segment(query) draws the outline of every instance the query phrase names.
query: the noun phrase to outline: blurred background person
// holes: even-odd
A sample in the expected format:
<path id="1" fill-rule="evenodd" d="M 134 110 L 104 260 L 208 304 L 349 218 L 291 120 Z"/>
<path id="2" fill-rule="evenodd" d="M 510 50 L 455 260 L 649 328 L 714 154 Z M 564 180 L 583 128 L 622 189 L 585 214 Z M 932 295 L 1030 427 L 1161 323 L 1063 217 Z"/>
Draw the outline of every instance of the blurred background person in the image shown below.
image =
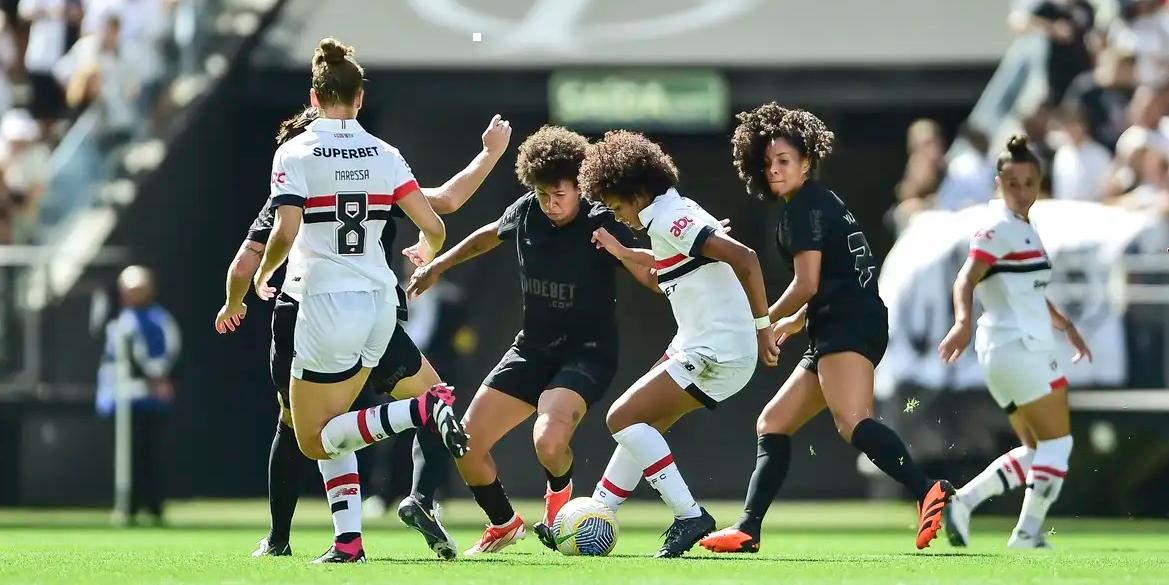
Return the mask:
<path id="1" fill-rule="evenodd" d="M 1063 108 L 1075 107 L 1081 110 L 1088 129 L 1094 140 L 1110 149 L 1114 147 L 1120 135 L 1128 126 L 1128 106 L 1135 90 L 1135 58 L 1132 52 L 1113 47 L 1108 47 L 1100 52 L 1094 70 L 1083 73 L 1074 80 L 1063 101 Z"/>
<path id="2" fill-rule="evenodd" d="M 1095 7 L 1088 0 L 1044 0 L 1036 3 L 1028 9 L 1022 8 L 1012 11 L 1008 19 L 1010 27 L 1018 34 L 1038 32 L 1048 39 L 1048 53 L 1046 68 L 1048 90 L 1047 103 L 1058 104 L 1073 81 L 1079 74 L 1092 68 L 1094 48 L 1099 42 L 1094 29 L 1095 21 Z"/>
<path id="3" fill-rule="evenodd" d="M 0 171 L 12 208 L 12 244 L 31 244 L 35 239 L 38 203 L 46 187 L 51 170 L 51 150 L 41 139 L 41 128 L 26 110 L 16 109 L 6 112 L 0 120 Z"/>
<path id="4" fill-rule="evenodd" d="M 104 16 L 102 27 L 96 32 L 81 38 L 57 64 L 55 74 L 67 87 L 66 99 L 71 108 L 82 108 L 90 104 L 96 105 L 100 111 L 102 141 L 106 150 L 124 143 L 136 132 L 141 115 L 141 104 L 139 100 L 148 71 L 148 65 L 142 57 L 147 53 L 143 47 L 121 37 L 121 17 L 112 11 Z"/>
<path id="5" fill-rule="evenodd" d="M 955 211 L 988 202 L 994 190 L 995 167 L 989 151 L 989 139 L 985 133 L 966 122 L 960 126 L 955 142 L 962 141 L 962 145 L 947 163 L 945 177 L 938 188 L 937 199 L 937 208 Z"/>
<path id="6" fill-rule="evenodd" d="M 1061 109 L 1060 123 L 1063 143 L 1057 148 L 1052 165 L 1052 195 L 1054 199 L 1089 201 L 1099 201 L 1103 198 L 1105 185 L 1109 175 L 1112 163 L 1112 155 L 1109 149 L 1095 141 L 1088 132 L 1086 117 L 1082 108 L 1073 105 Z"/>
<path id="7" fill-rule="evenodd" d="M 907 130 L 906 139 L 907 159 L 904 174 L 895 187 L 897 201 L 885 220 L 895 232 L 902 230 L 913 215 L 920 211 L 934 207 L 937 190 L 943 180 L 946 171 L 945 160 L 945 150 L 947 146 L 940 124 L 936 120 L 922 118 L 912 122 Z"/>
<path id="8" fill-rule="evenodd" d="M 150 271 L 142 266 L 129 266 L 118 276 L 118 289 L 122 310 L 106 325 L 104 348 L 98 373 L 96 404 L 98 413 L 105 417 L 129 415 L 130 442 L 129 461 L 130 474 L 128 507 L 118 511 L 127 514 L 127 522 L 135 523 L 139 512 L 146 512 L 156 524 L 162 522 L 165 497 L 165 478 L 168 472 L 168 439 L 166 421 L 175 393 L 172 377 L 181 351 L 180 329 L 171 314 L 155 300 L 154 280 Z M 128 413 L 116 413 L 120 398 L 129 401 Z M 122 450 L 116 457 L 125 456 Z"/>

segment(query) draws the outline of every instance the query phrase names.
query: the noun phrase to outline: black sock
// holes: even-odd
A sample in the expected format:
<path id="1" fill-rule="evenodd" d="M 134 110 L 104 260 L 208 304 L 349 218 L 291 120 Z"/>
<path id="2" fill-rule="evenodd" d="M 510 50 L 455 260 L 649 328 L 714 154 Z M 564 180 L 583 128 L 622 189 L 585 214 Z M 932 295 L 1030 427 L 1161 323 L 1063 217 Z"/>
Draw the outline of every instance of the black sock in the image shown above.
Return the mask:
<path id="1" fill-rule="evenodd" d="M 441 438 L 437 434 L 424 429 L 418 429 L 414 438 L 412 454 L 413 462 L 413 480 L 411 491 L 412 496 L 429 510 L 433 509 L 435 492 L 444 480 L 450 456 Z"/>
<path id="2" fill-rule="evenodd" d="M 858 423 L 853 431 L 851 444 L 866 455 L 882 471 L 906 487 L 918 501 L 923 500 L 931 486 L 930 481 L 913 461 L 904 444 L 893 430 L 871 418 L 867 418 Z"/>
<path id="3" fill-rule="evenodd" d="M 335 537 L 335 542 L 343 544 L 348 544 L 352 542 L 361 536 L 361 532 L 347 532 Z"/>
<path id="4" fill-rule="evenodd" d="M 568 468 L 563 475 L 559 476 L 554 475 L 551 471 L 544 467 L 544 469 L 548 484 L 548 486 L 552 491 L 559 492 L 569 485 L 572 478 L 573 470 L 573 466 L 571 462 Z"/>
<path id="5" fill-rule="evenodd" d="M 412 421 L 415 427 L 419 432 L 423 432 L 423 423 L 419 409 L 418 401 L 422 398 L 416 397 L 414 398 L 410 398 L 411 404 L 410 412 Z"/>
<path id="6" fill-rule="evenodd" d="M 477 503 L 486 514 L 493 525 L 502 525 L 511 520 L 515 514 L 500 480 L 497 478 L 493 483 L 482 486 L 469 486 Z"/>
<path id="7" fill-rule="evenodd" d="M 270 542 L 288 543 L 291 524 L 299 494 L 303 471 L 309 461 L 300 451 L 293 429 L 282 422 L 278 421 L 270 452 L 268 471 L 268 486 L 271 521 L 271 528 L 268 538 Z"/>
<path id="8" fill-rule="evenodd" d="M 757 443 L 757 462 L 749 483 L 743 515 L 737 524 L 738 528 L 758 539 L 760 535 L 762 521 L 786 477 L 791 459 L 791 437 L 783 434 L 766 434 L 759 437 Z"/>

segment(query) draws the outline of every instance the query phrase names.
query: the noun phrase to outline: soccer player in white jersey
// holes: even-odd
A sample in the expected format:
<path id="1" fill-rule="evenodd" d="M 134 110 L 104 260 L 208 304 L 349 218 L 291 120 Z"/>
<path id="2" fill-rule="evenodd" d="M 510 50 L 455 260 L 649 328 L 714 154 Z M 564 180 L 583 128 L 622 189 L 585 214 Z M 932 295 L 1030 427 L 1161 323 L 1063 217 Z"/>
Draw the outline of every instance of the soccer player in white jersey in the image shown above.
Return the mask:
<path id="1" fill-rule="evenodd" d="M 1076 352 L 1072 363 L 1092 358 L 1091 351 L 1070 320 L 1047 299 L 1045 292 L 1051 277 L 1051 264 L 1028 214 L 1040 191 L 1041 171 L 1039 160 L 1022 135 L 1015 135 L 998 158 L 996 182 L 1001 199 L 990 202 L 992 217 L 986 226 L 974 235 L 969 255 L 953 287 L 955 323 L 938 348 L 946 363 L 954 363 L 970 342 L 973 295 L 977 289 L 982 306 L 975 346 L 991 395 L 1005 411 L 1022 445 L 1004 454 L 959 491 L 945 511 L 945 528 L 952 544 L 963 547 L 969 542 L 970 512 L 987 499 L 1023 485 L 1027 486 L 1019 521 L 1008 541 L 1009 548 L 1049 548 L 1041 529 L 1049 508 L 1057 499 L 1066 475 L 1072 446 L 1066 385 L 1052 327 L 1063 333 Z"/>
<path id="2" fill-rule="evenodd" d="M 450 406 L 454 399 L 447 386 L 437 386 L 415 399 L 384 404 L 359 411 L 348 411 L 388 344 L 396 325 L 397 306 L 396 281 L 379 240 L 395 204 L 420 228 L 419 255 L 428 262 L 443 245 L 446 229 L 420 190 L 406 162 L 394 147 L 366 132 L 355 119 L 363 101 L 363 70 L 353 56 L 353 49 L 332 38 L 323 39 L 313 55 L 310 103 L 322 113 L 303 133 L 281 146 L 273 157 L 271 204 L 276 210 L 276 220 L 253 285 L 259 298 L 268 300 L 277 292 L 268 283 L 277 268 L 289 259 L 283 292 L 300 303 L 295 326 L 290 397 L 293 426 L 299 447 L 306 456 L 319 462 L 333 514 L 336 538 L 321 562 L 360 562 L 365 559 L 360 536 L 356 459 L 349 456 L 356 450 L 412 427 L 438 431 L 455 458 L 465 454 L 467 439 Z"/>
<path id="3" fill-rule="evenodd" d="M 580 188 L 591 199 L 603 201 L 624 224 L 648 231 L 653 250 L 629 249 L 601 227 L 594 234 L 595 242 L 619 259 L 656 268 L 659 287 L 669 300 L 679 328 L 664 358 L 622 395 L 611 407 L 605 420 L 618 445 L 592 497 L 616 510 L 644 476 L 672 510 L 675 517 L 657 557 L 679 557 L 715 528 L 715 519 L 696 503 L 662 434 L 684 415 L 702 407 L 712 409 L 741 390 L 751 380 L 758 360 L 775 367 L 779 353 L 768 315 L 767 298 L 760 265 L 755 252 L 719 230 L 721 224 L 695 202 L 677 193 L 678 172 L 673 161 L 659 146 L 640 134 L 614 130 L 589 147 L 579 175 Z"/>

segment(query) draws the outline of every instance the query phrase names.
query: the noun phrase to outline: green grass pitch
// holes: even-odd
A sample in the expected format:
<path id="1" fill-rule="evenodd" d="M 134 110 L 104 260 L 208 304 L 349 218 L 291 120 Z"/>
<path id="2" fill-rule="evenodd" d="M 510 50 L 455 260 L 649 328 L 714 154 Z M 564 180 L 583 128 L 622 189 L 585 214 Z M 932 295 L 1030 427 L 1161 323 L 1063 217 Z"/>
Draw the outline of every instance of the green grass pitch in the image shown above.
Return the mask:
<path id="1" fill-rule="evenodd" d="M 459 584 L 530 583 L 608 585 L 759 583 L 793 585 L 809 583 L 886 584 L 940 583 L 1063 584 L 1169 583 L 1169 521 L 1102 520 L 1053 517 L 1049 522 L 1054 551 L 1008 551 L 1004 547 L 1012 519 L 976 516 L 971 549 L 955 550 L 941 538 L 923 553 L 913 547 L 915 514 L 909 505 L 877 503 L 777 503 L 769 517 L 760 555 L 713 555 L 698 548 L 681 560 L 650 559 L 670 518 L 667 510 L 658 502 L 632 502 L 620 512 L 621 530 L 616 552 L 608 558 L 570 558 L 544 549 L 533 535 L 500 554 L 451 562 L 437 561 L 416 534 L 400 526 L 394 516 L 367 521 L 364 542 L 370 561 L 366 565 L 313 566 L 306 563 L 329 546 L 331 535 L 326 508 L 320 498 L 306 497 L 301 503 L 293 535 L 294 557 L 253 559 L 248 556 L 256 541 L 266 533 L 267 507 L 263 501 L 221 501 L 176 503 L 170 507 L 168 528 L 111 529 L 106 512 L 0 510 L 0 583 L 108 583 L 122 585 L 145 583 L 260 583 Z M 481 530 L 478 512 L 470 502 L 457 501 L 448 506 L 445 517 L 462 549 L 473 543 Z M 737 502 L 709 506 L 722 527 L 737 515 Z M 524 502 L 519 510 L 529 522 L 539 518 L 541 502 Z"/>

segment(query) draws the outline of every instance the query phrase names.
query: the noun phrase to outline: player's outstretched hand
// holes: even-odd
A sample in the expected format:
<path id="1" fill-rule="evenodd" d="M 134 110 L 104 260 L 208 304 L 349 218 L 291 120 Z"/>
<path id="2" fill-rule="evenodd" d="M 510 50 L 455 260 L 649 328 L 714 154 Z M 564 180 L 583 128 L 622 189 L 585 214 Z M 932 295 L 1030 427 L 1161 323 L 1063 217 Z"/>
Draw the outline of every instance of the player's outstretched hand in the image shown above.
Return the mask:
<path id="1" fill-rule="evenodd" d="M 502 155 L 508 146 L 512 132 L 509 120 L 502 119 L 500 115 L 496 114 L 492 119 L 481 137 L 484 151 L 491 156 L 498 157 Z"/>
<path id="2" fill-rule="evenodd" d="M 1093 360 L 1093 355 L 1090 349 L 1074 325 L 1069 324 L 1068 328 L 1066 329 L 1065 334 L 1069 342 L 1077 352 L 1072 359 L 1072 363 L 1078 363 L 1086 357 L 1090 364 Z"/>
<path id="3" fill-rule="evenodd" d="M 956 362 L 969 344 L 971 337 L 971 327 L 967 324 L 955 323 L 940 344 L 938 350 L 940 358 L 947 363 L 952 364 Z"/>
<path id="4" fill-rule="evenodd" d="M 269 285 L 268 282 L 272 275 L 270 274 L 263 274 L 257 273 L 254 279 L 254 291 L 261 300 L 267 301 L 272 299 L 276 296 L 277 290 L 276 288 Z"/>
<path id="5" fill-rule="evenodd" d="M 433 264 L 426 264 L 417 268 L 414 272 L 406 288 L 407 295 L 411 298 L 416 298 L 422 294 L 436 283 L 441 275 L 440 271 L 434 269 Z"/>
<path id="6" fill-rule="evenodd" d="M 720 232 L 724 234 L 728 234 L 732 231 L 731 222 L 730 218 L 726 218 L 719 221 L 720 227 Z"/>
<path id="7" fill-rule="evenodd" d="M 236 305 L 225 304 L 219 311 L 215 320 L 215 328 L 218 333 L 223 334 L 229 331 L 233 331 L 238 327 L 246 316 L 247 310 L 247 305 L 242 302 Z"/>
<path id="8" fill-rule="evenodd" d="M 757 338 L 760 361 L 767 367 L 774 367 L 778 364 L 779 350 L 774 331 L 771 327 L 766 327 L 757 331 Z"/>

